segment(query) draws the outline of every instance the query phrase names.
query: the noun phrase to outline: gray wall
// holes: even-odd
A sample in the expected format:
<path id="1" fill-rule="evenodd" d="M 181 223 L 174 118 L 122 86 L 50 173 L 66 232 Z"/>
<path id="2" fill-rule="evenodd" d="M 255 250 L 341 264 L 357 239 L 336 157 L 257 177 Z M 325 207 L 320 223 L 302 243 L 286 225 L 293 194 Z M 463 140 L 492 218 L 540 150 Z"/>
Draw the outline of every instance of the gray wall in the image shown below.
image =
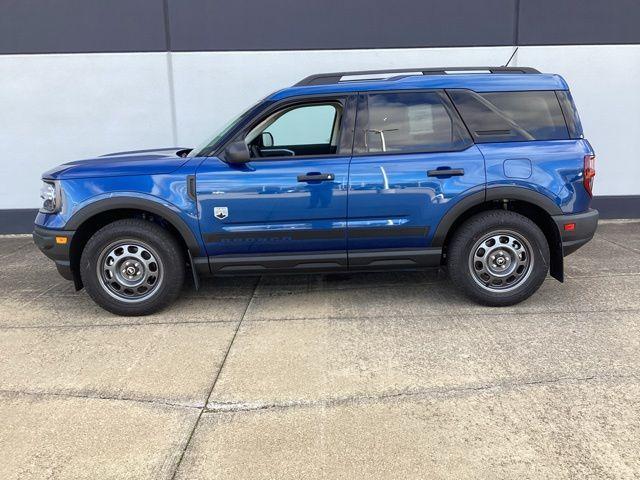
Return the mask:
<path id="1" fill-rule="evenodd" d="M 5 0 L 0 3 L 0 54 L 41 53 L 193 51 L 230 51 L 433 47 L 465 46 L 610 44 L 640 43 L 640 2 L 636 0 L 398 0 L 391 1 L 359 0 L 151 0 Z"/>

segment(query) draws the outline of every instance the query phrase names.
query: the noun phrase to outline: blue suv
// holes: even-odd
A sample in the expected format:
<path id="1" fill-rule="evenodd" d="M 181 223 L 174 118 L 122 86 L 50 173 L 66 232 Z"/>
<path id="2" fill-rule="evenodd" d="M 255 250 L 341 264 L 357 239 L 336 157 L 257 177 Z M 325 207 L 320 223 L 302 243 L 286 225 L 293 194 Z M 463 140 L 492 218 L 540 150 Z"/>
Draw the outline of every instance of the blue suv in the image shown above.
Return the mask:
<path id="1" fill-rule="evenodd" d="M 265 98 L 235 119 L 202 146 L 191 149 L 169 149 L 122 152 L 62 165 L 43 174 L 42 206 L 35 222 L 34 242 L 55 263 L 59 272 L 110 312 L 122 315 L 143 315 L 158 311 L 177 298 L 188 273 L 198 288 L 200 275 L 373 271 L 446 266 L 454 284 L 475 301 L 492 306 L 511 305 L 530 297 L 540 286 L 548 274 L 563 282 L 563 258 L 593 238 L 599 213 L 591 208 L 595 155 L 584 134 L 567 85 L 561 76 L 541 73 L 531 68 L 484 67 L 345 72 L 315 75 Z"/>

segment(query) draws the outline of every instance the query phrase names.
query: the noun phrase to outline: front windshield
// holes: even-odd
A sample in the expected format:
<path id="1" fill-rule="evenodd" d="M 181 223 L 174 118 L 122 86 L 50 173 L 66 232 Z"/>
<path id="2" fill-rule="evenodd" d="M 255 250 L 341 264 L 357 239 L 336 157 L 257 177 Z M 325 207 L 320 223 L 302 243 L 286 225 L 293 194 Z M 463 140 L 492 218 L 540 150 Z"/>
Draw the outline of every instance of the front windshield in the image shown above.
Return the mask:
<path id="1" fill-rule="evenodd" d="M 239 124 L 244 118 L 248 116 L 259 106 L 264 102 L 261 100 L 238 115 L 229 122 L 212 138 L 208 139 L 200 145 L 192 150 L 187 156 L 188 157 L 204 156 L 210 154 L 212 150 L 214 150 L 218 142 Z"/>

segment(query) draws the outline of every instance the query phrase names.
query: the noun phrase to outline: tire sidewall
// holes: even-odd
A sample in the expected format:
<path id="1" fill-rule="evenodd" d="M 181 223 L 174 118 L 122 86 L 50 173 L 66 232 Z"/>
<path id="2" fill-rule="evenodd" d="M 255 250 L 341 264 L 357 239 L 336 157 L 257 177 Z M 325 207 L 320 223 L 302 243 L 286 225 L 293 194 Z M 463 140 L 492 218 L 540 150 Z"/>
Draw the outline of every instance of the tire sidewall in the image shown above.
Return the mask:
<path id="1" fill-rule="evenodd" d="M 482 213 L 468 220 L 456 233 L 450 247 L 448 263 L 451 278 L 462 290 L 466 294 L 480 303 L 496 306 L 503 306 L 515 304 L 529 297 L 540 287 L 547 275 L 549 267 L 549 247 L 545 236 L 538 226 L 529 219 L 517 213 L 508 211 L 493 211 Z M 502 292 L 483 289 L 474 279 L 469 266 L 469 256 L 474 245 L 491 231 L 512 231 L 525 238 L 530 244 L 533 263 L 528 277 L 512 290 Z"/>
<path id="2" fill-rule="evenodd" d="M 173 301 L 179 295 L 184 279 L 184 256 L 179 246 L 173 237 L 164 229 L 148 221 L 131 219 L 127 220 L 117 221 L 104 227 L 98 231 L 89 239 L 82 253 L 80 265 L 80 272 L 85 289 L 94 301 L 107 310 L 115 314 L 128 316 L 135 315 L 145 315 L 158 311 Z M 126 239 L 137 240 L 151 247 L 159 257 L 163 270 L 163 279 L 161 283 L 148 298 L 138 302 L 129 302 L 121 301 L 109 294 L 101 284 L 102 280 L 99 276 L 97 265 L 105 248 L 114 242 Z"/>

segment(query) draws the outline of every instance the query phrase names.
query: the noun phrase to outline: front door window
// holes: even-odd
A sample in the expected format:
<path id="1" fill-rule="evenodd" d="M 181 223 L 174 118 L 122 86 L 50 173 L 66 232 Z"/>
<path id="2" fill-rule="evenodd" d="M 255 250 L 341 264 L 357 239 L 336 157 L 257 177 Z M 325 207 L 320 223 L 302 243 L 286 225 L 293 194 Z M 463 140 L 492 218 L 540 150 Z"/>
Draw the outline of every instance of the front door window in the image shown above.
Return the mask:
<path id="1" fill-rule="evenodd" d="M 250 150 L 252 158 L 279 157 L 293 157 L 319 155 L 335 155 L 338 147 L 338 139 L 342 114 L 342 108 L 341 104 L 327 103 L 288 107 L 271 115 L 254 128 L 247 136 L 245 140 Z"/>

